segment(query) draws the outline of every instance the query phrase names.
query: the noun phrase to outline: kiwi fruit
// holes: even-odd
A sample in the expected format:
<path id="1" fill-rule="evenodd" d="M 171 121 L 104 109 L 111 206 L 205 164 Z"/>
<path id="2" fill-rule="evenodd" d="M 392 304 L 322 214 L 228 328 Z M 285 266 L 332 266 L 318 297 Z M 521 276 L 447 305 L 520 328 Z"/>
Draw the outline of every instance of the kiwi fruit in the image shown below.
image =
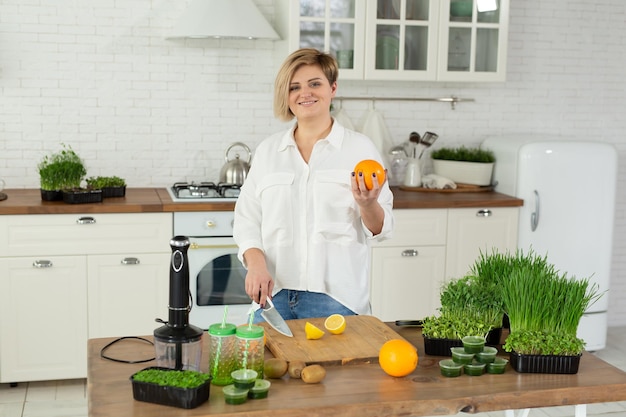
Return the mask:
<path id="1" fill-rule="evenodd" d="M 302 370 L 306 367 L 306 363 L 303 361 L 299 360 L 289 361 L 288 370 L 289 376 L 292 378 L 300 379 Z"/>
<path id="2" fill-rule="evenodd" d="M 288 363 L 286 360 L 279 358 L 271 358 L 264 361 L 264 374 L 267 378 L 276 379 L 280 378 L 287 373 L 288 367 Z"/>
<path id="3" fill-rule="evenodd" d="M 301 379 L 306 383 L 312 384 L 321 382 L 325 378 L 326 374 L 326 370 L 322 366 L 318 364 L 313 364 L 315 365 L 310 365 L 305 367 L 301 372 Z"/>

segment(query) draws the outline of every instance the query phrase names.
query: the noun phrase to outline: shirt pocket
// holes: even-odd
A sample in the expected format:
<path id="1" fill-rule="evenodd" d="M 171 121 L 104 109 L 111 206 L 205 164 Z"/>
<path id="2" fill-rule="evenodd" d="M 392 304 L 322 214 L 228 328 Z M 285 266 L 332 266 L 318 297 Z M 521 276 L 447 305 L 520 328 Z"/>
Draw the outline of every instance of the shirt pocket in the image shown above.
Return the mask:
<path id="1" fill-rule="evenodd" d="M 262 223 L 262 233 L 265 245 L 272 246 L 288 244 L 292 244 L 293 240 L 293 229 L 292 218 L 293 212 L 292 208 L 293 186 L 295 174 L 287 172 L 270 173 L 262 178 L 257 187 L 257 195 L 261 203 L 263 220 Z"/>
<path id="2" fill-rule="evenodd" d="M 320 171 L 316 176 L 314 205 L 315 215 L 315 230 L 326 240 L 331 240 L 337 243 L 352 243 L 356 237 L 356 227 L 360 222 L 358 209 L 351 190 L 351 171 L 337 169 Z"/>

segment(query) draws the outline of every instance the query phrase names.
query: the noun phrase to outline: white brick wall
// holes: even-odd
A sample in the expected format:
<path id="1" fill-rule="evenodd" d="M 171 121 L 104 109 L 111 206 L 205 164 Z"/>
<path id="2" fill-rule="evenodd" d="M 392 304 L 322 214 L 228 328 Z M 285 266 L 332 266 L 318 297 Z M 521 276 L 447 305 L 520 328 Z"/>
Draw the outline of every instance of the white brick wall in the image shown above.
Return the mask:
<path id="1" fill-rule="evenodd" d="M 96 0 L 79 2 L 67 0 L 3 0 L 0 4 L 0 175 L 10 188 L 38 188 L 37 163 L 44 154 L 59 148 L 61 142 L 69 144 L 86 160 L 89 175 L 116 175 L 125 177 L 131 186 L 164 186 L 176 180 L 216 180 L 228 145 L 239 140 L 252 146 L 284 125 L 272 118 L 272 89 L 277 61 L 281 60 L 278 44 L 268 41 L 201 40 L 171 41 L 163 39 L 187 2 Z M 455 95 L 475 99 L 475 103 L 460 103 L 454 111 L 442 103 L 377 101 L 375 107 L 383 113 L 396 143 L 407 140 L 409 132 L 430 130 L 441 134 L 437 145 L 476 144 L 489 134 L 516 133 L 560 135 L 606 141 L 617 145 L 621 166 L 619 174 L 609 318 L 609 325 L 626 325 L 626 170 L 626 116 L 625 80 L 626 6 L 623 0 L 567 1 L 512 0 L 507 82 L 494 84 L 382 82 L 340 82 L 339 95 L 406 96 L 434 97 Z M 371 103 L 345 101 L 342 106 L 358 126 Z M 255 0 L 270 22 L 274 15 L 273 0 Z"/>

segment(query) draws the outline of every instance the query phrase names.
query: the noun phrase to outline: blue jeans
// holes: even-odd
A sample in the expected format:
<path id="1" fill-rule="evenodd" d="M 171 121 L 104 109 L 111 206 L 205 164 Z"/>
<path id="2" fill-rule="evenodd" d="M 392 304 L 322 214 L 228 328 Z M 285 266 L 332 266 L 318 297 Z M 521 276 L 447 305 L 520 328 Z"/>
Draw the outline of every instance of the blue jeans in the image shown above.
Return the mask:
<path id="1" fill-rule="evenodd" d="M 313 292 L 283 289 L 272 297 L 272 301 L 276 309 L 285 320 L 321 317 L 326 317 L 332 314 L 351 315 L 357 314 L 326 294 Z M 259 309 L 255 312 L 254 323 L 265 321 L 260 314 L 263 309 Z"/>

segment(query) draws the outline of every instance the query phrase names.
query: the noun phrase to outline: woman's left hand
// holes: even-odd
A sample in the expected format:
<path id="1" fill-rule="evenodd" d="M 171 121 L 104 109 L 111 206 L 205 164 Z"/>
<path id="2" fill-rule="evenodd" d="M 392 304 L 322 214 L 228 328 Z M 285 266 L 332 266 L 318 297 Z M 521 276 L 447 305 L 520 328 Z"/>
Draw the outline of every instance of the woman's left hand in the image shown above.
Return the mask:
<path id="1" fill-rule="evenodd" d="M 384 217 L 384 211 L 378 202 L 378 197 L 380 194 L 382 184 L 379 184 L 378 179 L 374 173 L 372 176 L 373 189 L 368 190 L 365 184 L 362 172 L 357 174 L 353 172 L 351 178 L 351 187 L 354 198 L 360 209 L 361 218 L 365 226 L 375 235 L 381 233 L 383 227 Z"/>
<path id="2" fill-rule="evenodd" d="M 366 187 L 364 178 L 362 172 L 356 173 L 352 171 L 351 184 L 352 192 L 356 202 L 362 209 L 374 204 L 378 204 L 377 200 L 380 193 L 382 184 L 379 184 L 378 178 L 373 172 L 372 177 L 372 182 L 373 188 L 370 190 Z"/>

